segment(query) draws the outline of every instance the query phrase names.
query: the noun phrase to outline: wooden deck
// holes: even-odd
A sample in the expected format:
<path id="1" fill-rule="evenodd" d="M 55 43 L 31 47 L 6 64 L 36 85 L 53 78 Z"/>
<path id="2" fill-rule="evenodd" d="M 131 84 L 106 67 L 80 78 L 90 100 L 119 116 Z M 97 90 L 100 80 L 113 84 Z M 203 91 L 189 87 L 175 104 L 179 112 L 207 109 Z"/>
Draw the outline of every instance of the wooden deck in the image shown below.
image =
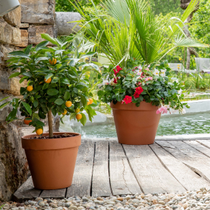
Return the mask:
<path id="1" fill-rule="evenodd" d="M 160 193 L 181 192 L 199 189 L 203 187 L 210 189 L 210 140 L 199 140 L 195 141 L 157 141 L 152 145 L 133 146 L 131 145 L 122 145 L 114 141 L 82 141 L 82 145 L 80 146 L 72 185 L 66 189 L 52 190 L 40 190 L 34 189 L 31 177 L 14 193 L 14 200 L 21 201 L 35 198 L 39 196 L 45 198 L 60 198 L 76 196 L 100 196 L 123 195 L 139 193 L 151 194 Z"/>

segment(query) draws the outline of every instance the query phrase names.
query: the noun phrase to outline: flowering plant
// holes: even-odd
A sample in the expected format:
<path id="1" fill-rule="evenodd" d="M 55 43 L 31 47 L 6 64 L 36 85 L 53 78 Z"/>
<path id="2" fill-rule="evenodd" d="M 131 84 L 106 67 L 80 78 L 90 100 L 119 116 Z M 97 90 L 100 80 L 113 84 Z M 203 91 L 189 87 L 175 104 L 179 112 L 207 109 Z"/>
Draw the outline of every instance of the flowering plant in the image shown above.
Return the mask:
<path id="1" fill-rule="evenodd" d="M 111 66 L 106 70 L 108 73 L 108 79 L 98 92 L 99 97 L 102 101 L 107 103 L 113 101 L 114 105 L 118 102 L 125 104 L 131 103 L 135 103 L 137 107 L 139 106 L 141 101 L 144 101 L 160 107 L 157 111 L 157 114 L 163 113 L 167 113 L 167 111 L 171 111 L 170 108 L 174 110 L 178 110 L 182 113 L 185 112 L 183 108 L 184 106 L 188 107 L 187 103 L 180 103 L 184 96 L 180 91 L 184 88 L 183 85 L 171 79 L 167 76 L 170 70 L 167 66 L 167 63 L 162 63 L 158 66 L 154 67 L 155 66 L 142 65 L 136 61 L 129 60 L 126 67 L 121 68 L 120 66 L 116 66 L 113 70 L 113 66 Z"/>

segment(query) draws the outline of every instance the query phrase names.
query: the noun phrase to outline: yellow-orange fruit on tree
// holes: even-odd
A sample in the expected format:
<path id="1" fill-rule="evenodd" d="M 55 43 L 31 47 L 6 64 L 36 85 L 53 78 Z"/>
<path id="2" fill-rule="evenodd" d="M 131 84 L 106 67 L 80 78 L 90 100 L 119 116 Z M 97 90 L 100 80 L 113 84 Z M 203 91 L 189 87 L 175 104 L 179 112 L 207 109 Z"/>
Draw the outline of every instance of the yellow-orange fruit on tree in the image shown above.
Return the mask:
<path id="1" fill-rule="evenodd" d="M 36 130 L 36 134 L 39 135 L 43 134 L 43 130 L 44 129 L 40 128 Z"/>
<path id="2" fill-rule="evenodd" d="M 68 108 L 72 106 L 72 102 L 70 101 L 66 101 L 65 105 L 67 106 L 65 107 L 69 107 Z"/>
<path id="3" fill-rule="evenodd" d="M 52 65 L 55 65 L 57 62 L 58 61 L 54 58 L 51 59 L 53 60 L 49 59 L 49 63 Z"/>
<path id="4" fill-rule="evenodd" d="M 77 114 L 76 117 L 77 121 L 78 120 L 82 119 L 82 114 Z"/>
<path id="5" fill-rule="evenodd" d="M 65 115 L 67 114 L 67 111 L 66 108 L 62 114 Z"/>
<path id="6" fill-rule="evenodd" d="M 74 111 L 77 113 L 81 112 L 80 111 L 80 109 L 78 108 Z"/>
<path id="7" fill-rule="evenodd" d="M 33 86 L 27 86 L 27 91 L 31 92 L 33 90 Z"/>
<path id="8" fill-rule="evenodd" d="M 49 79 L 45 80 L 47 79 L 44 79 L 45 83 L 50 83 L 52 79 L 50 77 Z"/>

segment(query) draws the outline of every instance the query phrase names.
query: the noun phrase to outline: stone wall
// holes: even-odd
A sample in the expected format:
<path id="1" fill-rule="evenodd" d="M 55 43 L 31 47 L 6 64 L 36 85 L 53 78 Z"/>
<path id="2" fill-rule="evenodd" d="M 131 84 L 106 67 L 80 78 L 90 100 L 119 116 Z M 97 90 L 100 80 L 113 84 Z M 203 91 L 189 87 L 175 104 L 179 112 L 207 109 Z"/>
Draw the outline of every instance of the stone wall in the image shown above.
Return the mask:
<path id="1" fill-rule="evenodd" d="M 55 10 L 54 12 L 55 0 L 19 0 L 21 7 L 17 8 L 6 15 L 0 18 L 0 100 L 6 96 L 15 97 L 13 96 L 20 97 L 20 92 L 19 90 L 22 85 L 26 87 L 26 83 L 22 84 L 19 83 L 20 78 L 18 77 L 10 79 L 8 78 L 11 73 L 10 69 L 7 67 L 8 53 L 15 50 L 22 50 L 29 44 L 37 44 L 42 40 L 40 33 L 47 33 L 54 37 Z M 21 145 L 21 139 L 22 133 L 20 120 L 14 123 L 8 124 L 4 121 L 10 110 L 9 106 L 7 107 L 0 111 L 0 201 L 9 200 L 16 189 L 26 180 L 28 173 L 28 167 L 24 152 Z"/>

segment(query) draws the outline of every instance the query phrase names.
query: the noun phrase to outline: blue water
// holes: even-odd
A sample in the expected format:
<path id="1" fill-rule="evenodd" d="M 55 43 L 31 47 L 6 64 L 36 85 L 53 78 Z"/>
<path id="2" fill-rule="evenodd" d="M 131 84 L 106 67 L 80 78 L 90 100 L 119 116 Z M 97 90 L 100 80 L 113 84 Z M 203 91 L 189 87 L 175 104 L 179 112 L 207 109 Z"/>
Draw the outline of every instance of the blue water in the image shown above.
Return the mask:
<path id="1" fill-rule="evenodd" d="M 170 117 L 162 117 L 160 120 L 159 125 L 156 136 L 169 135 L 191 134 L 195 134 L 210 133 L 210 113 L 198 113 L 200 114 L 186 115 L 181 115 Z M 107 125 L 100 125 L 72 127 L 73 130 L 82 134 L 83 137 L 88 138 L 108 138 L 117 137 L 115 126 L 114 124 L 109 124 Z"/>

